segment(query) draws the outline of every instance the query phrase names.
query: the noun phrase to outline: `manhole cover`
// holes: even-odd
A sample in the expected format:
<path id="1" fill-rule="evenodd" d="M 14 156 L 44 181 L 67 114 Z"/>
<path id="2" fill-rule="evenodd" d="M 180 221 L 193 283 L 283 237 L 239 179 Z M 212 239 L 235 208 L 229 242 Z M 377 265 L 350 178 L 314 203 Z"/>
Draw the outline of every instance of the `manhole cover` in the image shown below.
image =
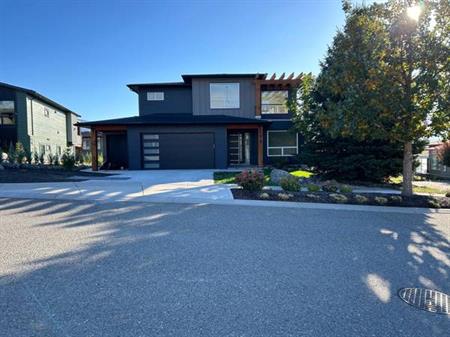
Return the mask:
<path id="1" fill-rule="evenodd" d="M 423 310 L 435 313 L 442 314 L 450 314 L 450 296 L 444 293 L 434 290 L 422 288 L 401 288 L 398 292 L 398 296 L 405 302 L 410 305 Z"/>

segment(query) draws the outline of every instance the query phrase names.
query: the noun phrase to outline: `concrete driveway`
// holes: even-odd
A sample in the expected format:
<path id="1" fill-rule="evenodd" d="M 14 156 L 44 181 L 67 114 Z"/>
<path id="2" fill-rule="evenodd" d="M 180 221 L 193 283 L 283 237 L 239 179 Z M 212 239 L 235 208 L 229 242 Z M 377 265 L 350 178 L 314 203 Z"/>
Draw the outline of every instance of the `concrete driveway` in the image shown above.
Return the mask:
<path id="1" fill-rule="evenodd" d="M 60 199 L 91 200 L 116 201 L 127 201 L 134 200 L 139 201 L 204 202 L 219 200 L 232 200 L 233 198 L 229 188 L 225 185 L 215 185 L 213 179 L 213 170 L 159 170 L 157 171 L 111 171 L 115 176 L 96 177 L 86 181 L 72 182 L 38 183 L 8 184 L 0 184 L 0 196 L 7 197 L 51 198 Z"/>
<path id="2" fill-rule="evenodd" d="M 448 214 L 431 213 L 411 214 L 241 206 L 168 204 L 123 202 L 101 203 L 81 201 L 0 199 L 0 335 L 9 337 L 54 336 L 76 337 L 199 336 L 254 336 L 261 337 L 292 336 L 397 336 L 447 336 L 450 329 L 450 317 L 418 310 L 402 302 L 396 295 L 398 288 L 415 286 L 428 287 L 450 293 L 450 222 Z"/>

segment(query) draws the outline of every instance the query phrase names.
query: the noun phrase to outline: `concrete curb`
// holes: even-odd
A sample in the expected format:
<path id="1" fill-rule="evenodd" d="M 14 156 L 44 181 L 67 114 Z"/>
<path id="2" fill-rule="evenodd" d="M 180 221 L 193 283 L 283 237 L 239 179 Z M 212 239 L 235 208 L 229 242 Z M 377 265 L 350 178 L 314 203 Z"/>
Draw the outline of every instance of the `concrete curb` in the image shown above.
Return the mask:
<path id="1" fill-rule="evenodd" d="M 287 208 L 296 209 L 311 209 L 324 210 L 349 211 L 388 213 L 417 214 L 431 213 L 436 214 L 450 214 L 450 209 L 417 208 L 403 207 L 375 206 L 349 205 L 318 203 L 304 203 L 298 202 L 276 201 L 246 200 L 235 199 L 231 200 L 217 200 L 194 198 L 166 198 L 154 197 L 126 198 L 121 198 L 110 200 L 101 198 L 97 199 L 93 198 L 71 197 L 57 196 L 53 197 L 49 195 L 38 195 L 31 197 L 24 195 L 6 195 L 0 193 L 0 198 L 25 199 L 54 200 L 77 201 L 86 201 L 102 203 L 124 202 L 137 203 L 157 203 L 180 204 L 194 204 L 211 205 L 234 206 L 267 207 Z"/>

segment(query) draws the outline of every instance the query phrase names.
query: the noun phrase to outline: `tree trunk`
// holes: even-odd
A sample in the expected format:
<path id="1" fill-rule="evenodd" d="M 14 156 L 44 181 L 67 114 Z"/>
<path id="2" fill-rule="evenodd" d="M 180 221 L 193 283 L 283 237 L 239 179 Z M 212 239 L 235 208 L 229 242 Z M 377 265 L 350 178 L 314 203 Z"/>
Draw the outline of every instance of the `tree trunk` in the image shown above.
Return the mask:
<path id="1" fill-rule="evenodd" d="M 406 142 L 405 142 L 404 146 L 403 163 L 403 178 L 402 191 L 402 195 L 407 196 L 411 196 L 413 193 L 413 188 L 412 184 L 413 176 L 413 163 L 412 142 L 410 141 Z"/>

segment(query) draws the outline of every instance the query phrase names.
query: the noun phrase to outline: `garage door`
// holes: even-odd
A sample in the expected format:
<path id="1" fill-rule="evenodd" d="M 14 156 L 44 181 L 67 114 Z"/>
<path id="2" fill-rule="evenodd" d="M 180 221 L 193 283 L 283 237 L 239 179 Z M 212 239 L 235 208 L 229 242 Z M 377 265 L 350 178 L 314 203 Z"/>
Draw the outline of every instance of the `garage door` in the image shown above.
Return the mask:
<path id="1" fill-rule="evenodd" d="M 153 134 L 143 134 L 142 138 L 143 168 L 148 169 L 191 169 L 214 168 L 214 133 L 155 133 Z"/>

